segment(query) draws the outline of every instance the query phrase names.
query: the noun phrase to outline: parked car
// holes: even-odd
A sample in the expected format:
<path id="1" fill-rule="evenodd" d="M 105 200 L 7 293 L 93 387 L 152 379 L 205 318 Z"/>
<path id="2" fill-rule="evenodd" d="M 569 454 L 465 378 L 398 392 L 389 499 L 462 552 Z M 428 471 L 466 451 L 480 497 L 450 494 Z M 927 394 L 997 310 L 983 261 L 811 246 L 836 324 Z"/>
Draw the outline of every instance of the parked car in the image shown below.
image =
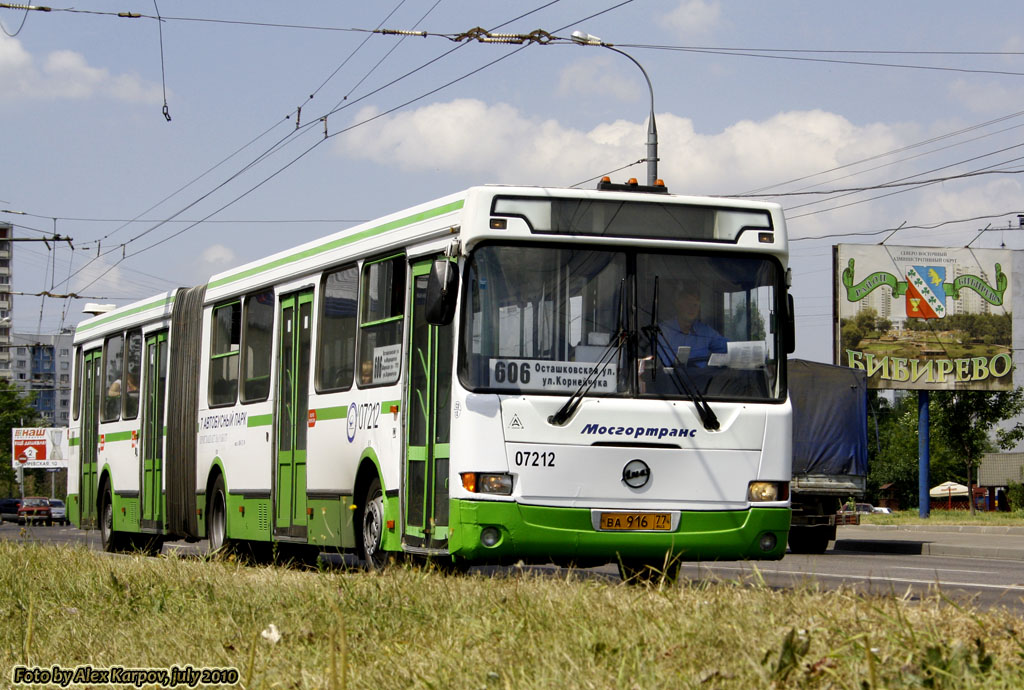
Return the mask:
<path id="1" fill-rule="evenodd" d="M 4 499 L 0 499 L 0 521 L 5 521 L 16 522 L 18 518 L 18 509 L 21 503 L 21 498 L 6 498 Z"/>
<path id="2" fill-rule="evenodd" d="M 69 524 L 66 514 L 66 507 L 64 502 L 60 499 L 49 499 L 49 503 L 51 511 L 51 515 L 53 523 L 63 525 Z"/>
<path id="3" fill-rule="evenodd" d="M 839 514 L 850 514 L 854 513 L 859 514 L 871 514 L 877 511 L 871 504 L 865 503 L 857 503 L 851 508 L 850 504 L 845 504 L 839 509 Z"/>
<path id="4" fill-rule="evenodd" d="M 48 498 L 41 497 L 27 497 L 22 500 L 17 512 L 17 520 L 19 524 L 28 524 L 44 522 L 48 525 L 52 525 L 52 516 Z"/>

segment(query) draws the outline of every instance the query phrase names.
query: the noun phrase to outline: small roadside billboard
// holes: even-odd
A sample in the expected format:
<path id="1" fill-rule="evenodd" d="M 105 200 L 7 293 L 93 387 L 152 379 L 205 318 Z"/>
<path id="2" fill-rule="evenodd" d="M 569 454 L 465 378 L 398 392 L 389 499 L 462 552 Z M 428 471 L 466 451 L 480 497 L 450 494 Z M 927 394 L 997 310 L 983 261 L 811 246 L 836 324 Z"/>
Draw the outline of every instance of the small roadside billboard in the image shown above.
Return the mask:
<path id="1" fill-rule="evenodd" d="M 69 450 L 67 428 L 61 427 L 41 428 L 12 428 L 12 467 L 17 468 L 31 469 L 38 468 L 55 469 L 67 467 Z"/>

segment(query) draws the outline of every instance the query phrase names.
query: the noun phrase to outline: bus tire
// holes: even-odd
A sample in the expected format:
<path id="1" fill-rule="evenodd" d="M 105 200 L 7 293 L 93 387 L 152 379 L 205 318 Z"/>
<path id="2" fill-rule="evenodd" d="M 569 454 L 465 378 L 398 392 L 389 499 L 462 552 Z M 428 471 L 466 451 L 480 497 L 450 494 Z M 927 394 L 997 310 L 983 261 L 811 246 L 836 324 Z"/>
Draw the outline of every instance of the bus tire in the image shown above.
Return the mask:
<path id="1" fill-rule="evenodd" d="M 388 561 L 387 553 L 382 549 L 382 541 L 384 526 L 383 494 L 379 479 L 375 476 L 369 483 L 363 498 L 358 531 L 360 556 L 369 570 L 378 570 L 384 567 Z"/>
<path id="2" fill-rule="evenodd" d="M 119 553 L 125 551 L 126 541 L 126 535 L 113 530 L 113 511 L 112 498 L 109 485 L 104 485 L 99 507 L 99 521 L 101 544 L 104 551 L 112 553 Z"/>
<path id="3" fill-rule="evenodd" d="M 226 533 L 227 521 L 227 515 L 226 494 L 222 475 L 218 474 L 209 494 L 209 503 L 207 509 L 207 536 L 209 544 L 209 553 L 214 554 L 227 554 L 230 546 Z"/>

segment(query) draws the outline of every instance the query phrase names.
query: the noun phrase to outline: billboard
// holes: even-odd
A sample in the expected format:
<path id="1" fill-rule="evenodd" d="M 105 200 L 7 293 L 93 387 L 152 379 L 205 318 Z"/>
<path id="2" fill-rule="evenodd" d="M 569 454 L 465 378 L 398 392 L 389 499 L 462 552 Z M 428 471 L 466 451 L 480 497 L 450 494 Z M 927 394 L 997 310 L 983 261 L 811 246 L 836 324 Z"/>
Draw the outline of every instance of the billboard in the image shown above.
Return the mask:
<path id="1" fill-rule="evenodd" d="M 42 468 L 55 469 L 68 467 L 69 446 L 67 428 L 12 428 L 12 466 L 16 468 L 20 467 L 25 469 Z"/>
<path id="2" fill-rule="evenodd" d="M 1011 250 L 842 244 L 834 246 L 835 274 L 835 364 L 866 370 L 869 388 L 935 390 L 1009 390 L 1013 388 L 1012 310 L 1011 279 L 1012 254 Z"/>

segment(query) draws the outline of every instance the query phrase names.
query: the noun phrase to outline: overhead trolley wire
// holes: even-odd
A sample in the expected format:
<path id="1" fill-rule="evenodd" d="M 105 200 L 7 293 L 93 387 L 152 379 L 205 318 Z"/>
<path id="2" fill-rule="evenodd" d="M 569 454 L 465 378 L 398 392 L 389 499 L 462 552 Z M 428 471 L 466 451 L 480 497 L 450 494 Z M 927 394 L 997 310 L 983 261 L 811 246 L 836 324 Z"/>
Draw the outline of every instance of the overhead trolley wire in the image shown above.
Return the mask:
<path id="1" fill-rule="evenodd" d="M 204 218 L 156 242 L 131 253 L 127 253 L 124 248 L 130 243 L 137 240 L 161 226 L 163 222 L 131 238 L 119 246 L 122 250 L 123 256 L 106 271 L 83 288 L 90 286 L 99 280 L 122 261 L 140 254 L 180 235 L 240 200 L 254 191 L 300 160 L 328 139 L 373 121 L 400 108 L 423 99 L 438 91 L 473 75 L 516 53 L 527 46 L 522 47 L 506 55 L 491 61 L 480 67 L 472 70 L 436 88 L 404 102 L 400 105 L 329 135 L 327 134 L 270 175 L 226 203 Z M 240 171 L 174 214 L 171 219 L 205 199 L 260 161 L 270 153 L 270 149 L 257 159 L 246 166 Z M 613 6 L 590 15 L 573 23 L 577 23 L 606 13 L 632 2 L 634 0 L 625 0 Z M 366 97 L 366 95 L 355 101 L 351 101 L 320 117 L 318 121 L 324 120 L 330 115 Z M 557 3 L 561 0 L 553 0 L 538 8 L 519 16 L 521 18 Z M 398 79 L 388 83 L 390 85 L 418 71 L 421 67 L 407 73 Z M 285 137 L 281 141 L 292 138 L 300 132 L 296 130 Z M 429 62 L 433 62 L 453 52 L 449 51 Z M 106 255 L 117 249 L 107 250 Z M 379 88 L 371 93 L 380 92 Z M 308 128 L 308 124 L 300 129 Z M 281 142 L 271 148 L 276 148 Z"/>
<path id="2" fill-rule="evenodd" d="M 615 45 L 625 48 L 645 50 L 655 50 L 731 56 L 819 63 L 888 68 L 978 74 L 988 74 L 1004 76 L 1024 76 L 1024 72 L 1001 70 L 892 63 L 875 62 L 829 58 L 816 58 L 786 55 L 760 53 L 749 50 L 712 49 L 676 46 L 641 44 L 628 44 L 624 43 Z"/>

